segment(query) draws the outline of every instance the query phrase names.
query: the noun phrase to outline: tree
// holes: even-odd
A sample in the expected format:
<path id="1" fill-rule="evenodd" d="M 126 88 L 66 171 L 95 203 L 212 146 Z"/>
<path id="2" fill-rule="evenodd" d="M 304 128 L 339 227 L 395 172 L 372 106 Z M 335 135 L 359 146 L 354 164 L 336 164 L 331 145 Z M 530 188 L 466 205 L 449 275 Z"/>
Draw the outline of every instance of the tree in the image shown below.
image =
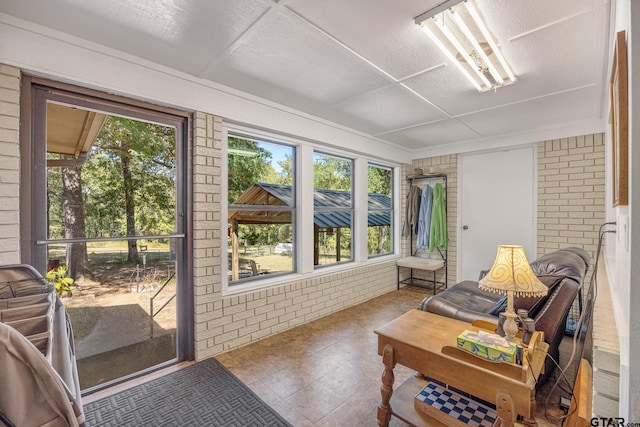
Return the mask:
<path id="1" fill-rule="evenodd" d="M 63 167 L 61 172 L 62 180 L 62 192 L 64 216 L 65 239 L 85 238 L 85 224 L 84 207 L 82 191 L 81 166 L 74 167 Z M 92 277 L 91 270 L 89 266 L 86 243 L 80 242 L 78 243 L 71 243 L 67 245 L 66 256 L 66 264 L 68 268 L 68 274 L 70 278 L 76 281 L 85 277 L 85 276 Z"/>
<path id="2" fill-rule="evenodd" d="M 47 170 L 47 211 L 48 239 L 64 238 L 64 217 L 62 203 L 62 185 L 61 168 L 54 167 L 56 168 L 49 167 Z M 56 155 L 48 154 L 47 159 L 60 158 Z"/>
<path id="3" fill-rule="evenodd" d="M 377 193 L 389 196 L 391 195 L 392 175 L 392 170 L 390 169 L 373 166 L 369 166 L 368 171 L 368 193 Z"/>
<path id="4" fill-rule="evenodd" d="M 120 235 L 133 236 L 141 234 L 167 234 L 175 230 L 175 128 L 124 118 L 110 116 L 107 120 L 93 147 L 89 161 L 86 166 L 87 176 L 90 186 L 85 195 L 91 230 L 96 235 L 116 236 Z M 127 262 L 138 262 L 137 240 L 129 240 Z"/>
<path id="5" fill-rule="evenodd" d="M 48 238 L 61 238 L 70 239 L 86 237 L 85 230 L 85 222 L 81 175 L 82 166 L 74 167 L 50 167 L 47 171 L 47 204 Z M 86 247 L 86 243 L 71 243 L 66 245 L 66 264 L 70 278 L 77 280 L 93 276 L 90 269 Z M 49 154 L 48 159 L 73 159 L 73 157 Z"/>
<path id="6" fill-rule="evenodd" d="M 352 162 L 349 160 L 320 154 L 316 154 L 314 160 L 314 188 L 319 189 L 339 190 L 346 191 L 351 191 L 352 171 Z"/>
<path id="7" fill-rule="evenodd" d="M 275 174 L 271 165 L 272 154 L 269 151 L 259 146 L 258 142 L 229 136 L 228 143 L 228 203 L 233 204 L 242 193 L 255 183 L 262 182 L 271 182 L 266 179 L 269 174 Z"/>
<path id="8" fill-rule="evenodd" d="M 293 158 L 291 154 L 287 154 L 283 160 L 277 162 L 280 169 L 274 181 L 279 184 L 286 185 L 292 185 L 293 181 L 293 171 L 294 173 L 293 164 Z"/>
<path id="9" fill-rule="evenodd" d="M 368 171 L 368 193 L 376 193 L 385 195 L 391 197 L 392 173 L 392 169 L 373 166 L 369 166 Z M 376 227 L 368 227 L 368 249 L 369 253 L 388 253 L 391 249 L 390 226 L 378 226 Z"/>

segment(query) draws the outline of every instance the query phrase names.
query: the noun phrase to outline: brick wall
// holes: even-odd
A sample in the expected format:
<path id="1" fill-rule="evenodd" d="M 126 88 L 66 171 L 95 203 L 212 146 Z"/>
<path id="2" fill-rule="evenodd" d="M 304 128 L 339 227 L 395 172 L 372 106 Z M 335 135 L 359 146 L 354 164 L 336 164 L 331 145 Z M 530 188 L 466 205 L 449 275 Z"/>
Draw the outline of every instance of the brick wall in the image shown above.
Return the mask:
<path id="1" fill-rule="evenodd" d="M 598 237 L 598 228 L 604 221 L 604 195 L 605 167 L 604 134 L 594 134 L 537 143 L 537 199 L 537 256 L 563 247 L 576 246 L 584 248 L 594 260 Z M 429 166 L 438 165 L 448 172 L 448 205 L 449 247 L 449 284 L 455 283 L 457 240 L 457 155 L 443 156 L 414 160 L 413 167 L 427 170 Z M 403 255 L 408 254 L 408 238 L 403 243 Z M 591 269 L 585 281 L 585 287 L 590 281 Z M 407 188 L 406 183 L 403 187 L 403 195 L 406 195 Z"/>
<path id="2" fill-rule="evenodd" d="M 605 167 L 604 134 L 594 134 L 542 142 L 538 144 L 538 209 L 537 256 L 560 248 L 574 246 L 582 248 L 588 252 L 591 258 L 591 264 L 583 284 L 583 296 L 586 294 L 593 270 L 598 241 L 598 231 L 601 224 L 605 222 Z M 575 302 L 570 315 L 577 319 L 579 315 L 579 305 Z"/>
<path id="3" fill-rule="evenodd" d="M 20 80 L 20 73 L 19 69 L 0 64 L 0 264 L 19 263 L 19 116 Z"/>
<path id="4" fill-rule="evenodd" d="M 401 218 L 404 222 L 405 214 L 406 196 L 408 189 L 407 175 L 413 174 L 414 168 L 421 168 L 425 174 L 431 166 L 439 166 L 447 175 L 447 222 L 449 238 L 447 255 L 448 265 L 448 284 L 456 284 L 457 254 L 457 233 L 456 229 L 457 223 L 457 154 L 414 160 L 412 166 L 402 168 L 402 196 L 403 204 L 401 212 Z M 410 238 L 402 238 L 402 256 L 409 256 L 415 249 L 416 237 L 414 234 L 412 246 L 410 249 Z M 442 183 L 442 179 L 430 179 L 426 180 L 414 181 L 414 185 L 422 186 L 425 182 L 433 186 L 438 182 Z M 414 270 L 414 277 L 424 278 L 432 280 L 432 272 L 427 273 Z M 444 278 L 445 272 L 442 270 L 437 272 L 437 281 L 444 282 Z M 408 272 L 403 270 L 401 279 L 408 277 Z M 433 258 L 440 258 L 436 251 L 434 251 Z"/>
<path id="5" fill-rule="evenodd" d="M 562 247 L 577 246 L 587 250 L 594 261 L 598 240 L 598 229 L 605 220 L 605 167 L 604 134 L 595 134 L 541 142 L 537 145 L 538 161 L 538 215 L 537 256 Z M 589 283 L 591 269 L 585 284 Z"/>
<path id="6" fill-rule="evenodd" d="M 220 118 L 197 112 L 194 122 L 193 172 L 194 180 L 194 262 L 195 324 L 196 358 L 201 359 L 229 350 L 280 332 L 386 293 L 396 288 L 395 261 L 378 263 L 333 273 L 320 273 L 301 279 L 284 281 L 278 286 L 232 296 L 222 297 L 222 270 L 227 244 L 220 218 L 222 203 L 221 191 L 222 139 L 222 123 Z"/>

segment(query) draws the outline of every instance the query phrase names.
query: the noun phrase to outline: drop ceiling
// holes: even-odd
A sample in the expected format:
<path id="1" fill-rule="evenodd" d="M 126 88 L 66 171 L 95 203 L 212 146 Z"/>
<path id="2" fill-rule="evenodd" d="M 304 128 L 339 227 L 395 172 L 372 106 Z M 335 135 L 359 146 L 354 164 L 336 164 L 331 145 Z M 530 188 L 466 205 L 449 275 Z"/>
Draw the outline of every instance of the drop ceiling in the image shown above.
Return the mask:
<path id="1" fill-rule="evenodd" d="M 515 84 L 480 94 L 420 29 L 412 19 L 439 4 L 443 0 L 121 0 L 0 0 L 0 12 L 167 66 L 202 79 L 210 80 L 354 129 L 409 151 L 528 134 L 546 129 L 562 130 L 588 123 L 604 124 L 609 36 L 610 5 L 608 0 L 476 0 L 477 7 L 519 79 Z"/>

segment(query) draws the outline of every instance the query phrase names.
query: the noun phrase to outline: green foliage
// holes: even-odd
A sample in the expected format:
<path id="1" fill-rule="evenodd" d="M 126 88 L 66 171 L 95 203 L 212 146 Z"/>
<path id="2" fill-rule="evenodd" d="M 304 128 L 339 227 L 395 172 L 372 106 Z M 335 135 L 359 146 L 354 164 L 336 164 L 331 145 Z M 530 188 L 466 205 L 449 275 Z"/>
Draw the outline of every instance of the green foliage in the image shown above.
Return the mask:
<path id="1" fill-rule="evenodd" d="M 64 296 L 66 293 L 68 296 L 72 296 L 72 292 L 76 287 L 72 278 L 67 277 L 67 269 L 65 266 L 61 266 L 56 269 L 53 269 L 46 273 L 46 278 L 49 283 L 54 286 L 56 291 L 59 296 Z"/>
<path id="2" fill-rule="evenodd" d="M 392 169 L 379 166 L 370 165 L 368 168 L 368 192 L 382 194 L 391 197 L 392 193 Z M 391 240 L 391 230 L 389 226 L 370 226 L 368 229 L 368 254 L 381 254 L 390 253 L 392 249 Z"/>
<path id="3" fill-rule="evenodd" d="M 260 182 L 274 182 L 267 179 L 268 176 L 274 177 L 276 174 L 271 165 L 272 154 L 269 151 L 259 146 L 257 142 L 229 136 L 228 141 L 229 156 L 228 154 L 228 203 L 231 204 L 246 190 L 255 183 Z"/>
<path id="4" fill-rule="evenodd" d="M 319 189 L 350 191 L 352 190 L 351 181 L 352 183 L 352 163 L 350 160 L 317 153 L 314 157 L 314 188 Z"/>
<path id="5" fill-rule="evenodd" d="M 293 170 L 294 172 L 293 163 L 293 157 L 291 154 L 287 154 L 283 160 L 277 162 L 280 169 L 274 181 L 273 182 L 278 184 L 287 185 L 293 185 Z"/>
<path id="6" fill-rule="evenodd" d="M 392 171 L 390 168 L 386 168 L 375 166 L 368 166 L 368 193 L 377 193 L 385 195 L 390 197 L 392 188 Z"/>
<path id="7" fill-rule="evenodd" d="M 368 254 L 373 255 L 390 253 L 392 249 L 391 233 L 390 226 L 368 226 L 368 240 L 367 244 L 368 248 Z"/>
<path id="8" fill-rule="evenodd" d="M 82 173 L 85 210 L 86 232 L 87 237 L 116 236 L 126 235 L 125 184 L 123 177 L 123 158 L 128 160 L 131 174 L 130 179 L 135 209 L 135 222 L 136 234 L 168 234 L 175 230 L 175 210 L 176 148 L 174 128 L 119 117 L 109 116 L 90 153 L 89 160 L 83 167 Z"/>
<path id="9" fill-rule="evenodd" d="M 239 240 L 248 242 L 249 245 L 271 245 L 280 242 L 291 242 L 293 237 L 292 234 L 292 228 L 290 224 L 269 224 L 249 225 L 241 224 L 238 227 Z"/>

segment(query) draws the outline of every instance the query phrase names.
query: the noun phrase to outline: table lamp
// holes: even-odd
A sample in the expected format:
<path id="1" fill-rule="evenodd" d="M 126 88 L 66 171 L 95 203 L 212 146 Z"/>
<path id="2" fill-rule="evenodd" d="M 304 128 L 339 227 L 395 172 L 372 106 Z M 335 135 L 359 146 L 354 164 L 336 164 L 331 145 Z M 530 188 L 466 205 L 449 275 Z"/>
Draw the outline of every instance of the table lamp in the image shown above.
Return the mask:
<path id="1" fill-rule="evenodd" d="M 517 316 L 513 307 L 513 296 L 538 297 L 546 295 L 548 291 L 547 287 L 539 281 L 530 266 L 522 246 L 510 245 L 500 245 L 493 265 L 489 273 L 479 281 L 479 287 L 482 289 L 507 295 L 507 308 L 504 314 L 505 318 L 503 328 L 507 340 L 513 341 L 518 331 L 518 326 L 515 320 Z"/>

